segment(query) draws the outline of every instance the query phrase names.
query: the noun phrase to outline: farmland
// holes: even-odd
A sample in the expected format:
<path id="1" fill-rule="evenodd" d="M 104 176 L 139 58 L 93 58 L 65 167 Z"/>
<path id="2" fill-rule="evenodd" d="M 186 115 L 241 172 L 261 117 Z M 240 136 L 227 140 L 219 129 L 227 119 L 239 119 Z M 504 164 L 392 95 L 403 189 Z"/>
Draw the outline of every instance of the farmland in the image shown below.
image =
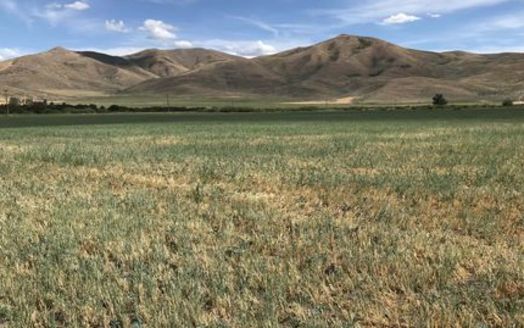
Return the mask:
<path id="1" fill-rule="evenodd" d="M 513 109 L 472 110 L 283 112 L 279 113 L 193 113 L 71 115 L 21 115 L 0 118 L 0 327 L 282 327 L 523 326 L 524 320 L 524 110 Z"/>

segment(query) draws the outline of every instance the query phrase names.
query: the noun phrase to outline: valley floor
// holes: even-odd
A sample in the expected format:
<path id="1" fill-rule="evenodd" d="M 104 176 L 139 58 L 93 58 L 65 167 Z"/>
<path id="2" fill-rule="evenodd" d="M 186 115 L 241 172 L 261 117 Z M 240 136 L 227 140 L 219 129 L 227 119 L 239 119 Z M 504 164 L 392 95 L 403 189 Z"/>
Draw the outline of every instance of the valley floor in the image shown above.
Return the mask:
<path id="1" fill-rule="evenodd" d="M 524 110 L 362 112 L 64 115 L 0 117 L 0 327 L 168 327 L 183 326 L 242 327 L 294 327 L 501 326 L 524 326 L 524 191 Z"/>

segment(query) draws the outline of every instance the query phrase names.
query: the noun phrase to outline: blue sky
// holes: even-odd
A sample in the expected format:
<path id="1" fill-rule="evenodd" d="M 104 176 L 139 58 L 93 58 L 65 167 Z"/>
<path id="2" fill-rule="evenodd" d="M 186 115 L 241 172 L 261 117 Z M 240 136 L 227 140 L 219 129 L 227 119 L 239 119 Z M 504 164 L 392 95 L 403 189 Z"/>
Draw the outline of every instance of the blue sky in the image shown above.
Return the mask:
<path id="1" fill-rule="evenodd" d="M 147 48 L 172 48 L 205 47 L 245 56 L 268 54 L 298 46 L 309 45 L 343 33 L 378 37 L 411 48 L 440 51 L 456 49 L 479 52 L 524 51 L 524 0 L 302 0 L 76 0 L 0 0 L 0 59 L 47 50 L 56 46 L 79 50 L 96 50 L 118 55 L 131 53 Z"/>

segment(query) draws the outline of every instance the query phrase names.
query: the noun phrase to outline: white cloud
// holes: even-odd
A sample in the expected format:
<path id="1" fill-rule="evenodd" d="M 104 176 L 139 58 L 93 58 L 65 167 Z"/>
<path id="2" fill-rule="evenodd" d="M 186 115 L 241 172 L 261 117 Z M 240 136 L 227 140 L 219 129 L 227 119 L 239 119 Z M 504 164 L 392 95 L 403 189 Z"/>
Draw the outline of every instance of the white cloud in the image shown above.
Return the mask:
<path id="1" fill-rule="evenodd" d="M 176 28 L 172 25 L 165 23 L 161 20 L 147 19 L 144 23 L 140 30 L 148 32 L 150 38 L 163 41 L 176 39 Z"/>
<path id="2" fill-rule="evenodd" d="M 248 52 L 245 54 L 249 56 L 249 52 L 256 56 L 261 55 L 268 55 L 276 53 L 277 51 L 275 47 L 262 41 L 256 41 L 256 42 L 251 45 L 252 46 L 248 46 L 243 50 Z"/>
<path id="3" fill-rule="evenodd" d="M 501 46 L 481 47 L 468 49 L 466 50 L 474 53 L 485 54 L 490 54 L 511 53 L 523 53 L 524 55 L 524 46 L 521 46 L 516 45 L 512 46 Z"/>
<path id="4" fill-rule="evenodd" d="M 431 18 L 438 18 L 442 17 L 442 15 L 437 13 L 427 13 L 427 16 Z"/>
<path id="5" fill-rule="evenodd" d="M 253 57 L 265 55 L 269 55 L 278 52 L 275 46 L 272 45 L 260 40 L 256 41 L 235 41 L 223 40 L 217 39 L 219 40 L 211 40 L 199 42 L 195 43 L 199 46 L 225 52 L 231 54 L 246 57 Z"/>
<path id="6" fill-rule="evenodd" d="M 126 33 L 130 31 L 130 30 L 125 24 L 124 22 L 125 21 L 112 19 L 113 20 L 106 20 L 105 22 L 105 26 L 106 30 L 113 32 Z"/>
<path id="7" fill-rule="evenodd" d="M 0 61 L 6 60 L 12 58 L 17 57 L 21 55 L 20 51 L 18 49 L 6 48 L 0 48 Z"/>
<path id="8" fill-rule="evenodd" d="M 192 42 L 185 40 L 179 40 L 181 41 L 176 41 L 175 40 L 174 45 L 176 48 L 187 49 L 192 48 L 194 47 Z"/>
<path id="9" fill-rule="evenodd" d="M 491 6 L 508 2 L 512 0 L 450 0 L 446 1 L 424 0 L 364 0 L 358 5 L 353 5 L 341 8 L 336 8 L 317 10 L 311 12 L 315 15 L 328 16 L 337 19 L 347 25 L 374 22 L 380 21 L 384 17 L 388 17 L 399 13 L 409 13 L 412 15 L 423 15 L 427 13 L 429 9 L 440 14 L 452 13 L 457 11 L 480 7 Z"/>
<path id="10" fill-rule="evenodd" d="M 63 5 L 64 8 L 78 11 L 82 11 L 86 10 L 90 8 L 90 6 L 87 2 L 83 1 L 76 1 L 71 3 Z"/>
<path id="11" fill-rule="evenodd" d="M 12 16 L 16 17 L 30 26 L 38 20 L 42 20 L 47 21 L 50 25 L 54 26 L 65 23 L 74 30 L 93 30 L 93 23 L 80 17 L 80 13 L 90 8 L 89 2 L 85 0 L 70 2 L 51 2 L 44 5 L 38 5 L 36 2 L 8 0 L 0 0 L 0 11 L 4 11 Z"/>
<path id="12" fill-rule="evenodd" d="M 64 4 L 53 2 L 55 3 L 50 3 L 45 6 L 47 10 L 67 10 L 80 11 L 84 11 L 90 8 L 90 4 L 84 1 L 76 1 L 74 2 Z"/>
<path id="13" fill-rule="evenodd" d="M 44 8 L 35 7 L 25 8 L 21 8 L 21 10 L 26 10 L 33 18 L 37 18 L 45 20 L 50 24 L 54 26 L 58 25 L 61 23 L 68 23 L 74 21 L 74 24 L 68 24 L 76 27 L 74 28 L 79 30 L 87 28 L 91 29 L 91 26 L 88 27 L 85 21 L 79 25 L 79 13 L 90 8 L 90 5 L 85 1 L 77 1 L 69 3 L 58 3 L 56 2 L 47 4 Z"/>
<path id="14" fill-rule="evenodd" d="M 414 22 L 420 20 L 421 18 L 417 16 L 405 14 L 406 13 L 397 13 L 399 14 L 392 15 L 386 18 L 382 21 L 383 23 L 388 25 L 397 24 L 402 24 Z"/>

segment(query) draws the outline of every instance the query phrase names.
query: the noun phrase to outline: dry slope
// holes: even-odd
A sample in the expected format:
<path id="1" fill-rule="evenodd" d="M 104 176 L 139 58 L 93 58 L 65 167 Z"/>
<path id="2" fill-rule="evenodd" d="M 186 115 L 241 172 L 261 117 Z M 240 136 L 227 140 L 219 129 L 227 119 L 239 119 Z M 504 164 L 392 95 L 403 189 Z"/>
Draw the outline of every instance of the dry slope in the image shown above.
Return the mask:
<path id="1" fill-rule="evenodd" d="M 360 101 L 377 102 L 391 102 L 428 100 L 434 93 L 441 92 L 452 100 L 499 100 L 505 97 L 519 98 L 524 89 L 524 54 L 505 54 L 483 55 L 460 52 L 439 53 L 407 49 L 375 38 L 342 35 L 309 47 L 295 49 L 269 56 L 248 59 L 206 49 L 148 50 L 121 58 L 93 52 L 73 52 L 60 48 L 44 53 L 0 63 L 0 85 L 8 86 L 12 91 L 56 95 L 82 95 L 87 92 L 105 94 L 123 93 L 128 95 L 163 94 L 210 96 L 273 96 L 301 101 L 355 97 Z"/>
<path id="2" fill-rule="evenodd" d="M 16 90 L 30 94 L 47 95 L 64 95 L 89 92 L 111 93 L 154 77 L 151 73 L 140 69 L 129 69 L 100 61 L 88 56 L 61 48 L 56 48 L 44 53 L 22 57 L 5 62 L 0 69 L 0 84 L 8 86 L 10 90 Z"/>
<path id="3" fill-rule="evenodd" d="M 481 55 L 459 52 L 437 53 L 408 49 L 374 38 L 342 35 L 333 39 L 309 47 L 290 50 L 275 55 L 256 58 L 251 60 L 234 60 L 226 63 L 208 66 L 204 69 L 165 79 L 145 82 L 129 89 L 129 93 L 141 93 L 170 92 L 182 94 L 231 92 L 241 94 L 270 94 L 285 97 L 305 99 L 334 98 L 354 96 L 370 101 L 390 101 L 427 99 L 437 92 L 442 92 L 454 99 L 473 99 L 508 96 L 516 94 L 523 88 L 524 74 L 524 54 Z"/>
<path id="4" fill-rule="evenodd" d="M 177 50 L 149 50 L 125 57 L 112 56 L 95 52 L 76 52 L 60 48 L 56 48 L 47 52 L 22 57 L 0 63 L 0 85 L 7 86 L 11 93 L 16 95 L 67 96 L 94 94 L 113 94 L 127 88 L 148 80 L 179 75 L 218 62 L 223 62 L 237 58 L 220 52 L 199 49 Z"/>

